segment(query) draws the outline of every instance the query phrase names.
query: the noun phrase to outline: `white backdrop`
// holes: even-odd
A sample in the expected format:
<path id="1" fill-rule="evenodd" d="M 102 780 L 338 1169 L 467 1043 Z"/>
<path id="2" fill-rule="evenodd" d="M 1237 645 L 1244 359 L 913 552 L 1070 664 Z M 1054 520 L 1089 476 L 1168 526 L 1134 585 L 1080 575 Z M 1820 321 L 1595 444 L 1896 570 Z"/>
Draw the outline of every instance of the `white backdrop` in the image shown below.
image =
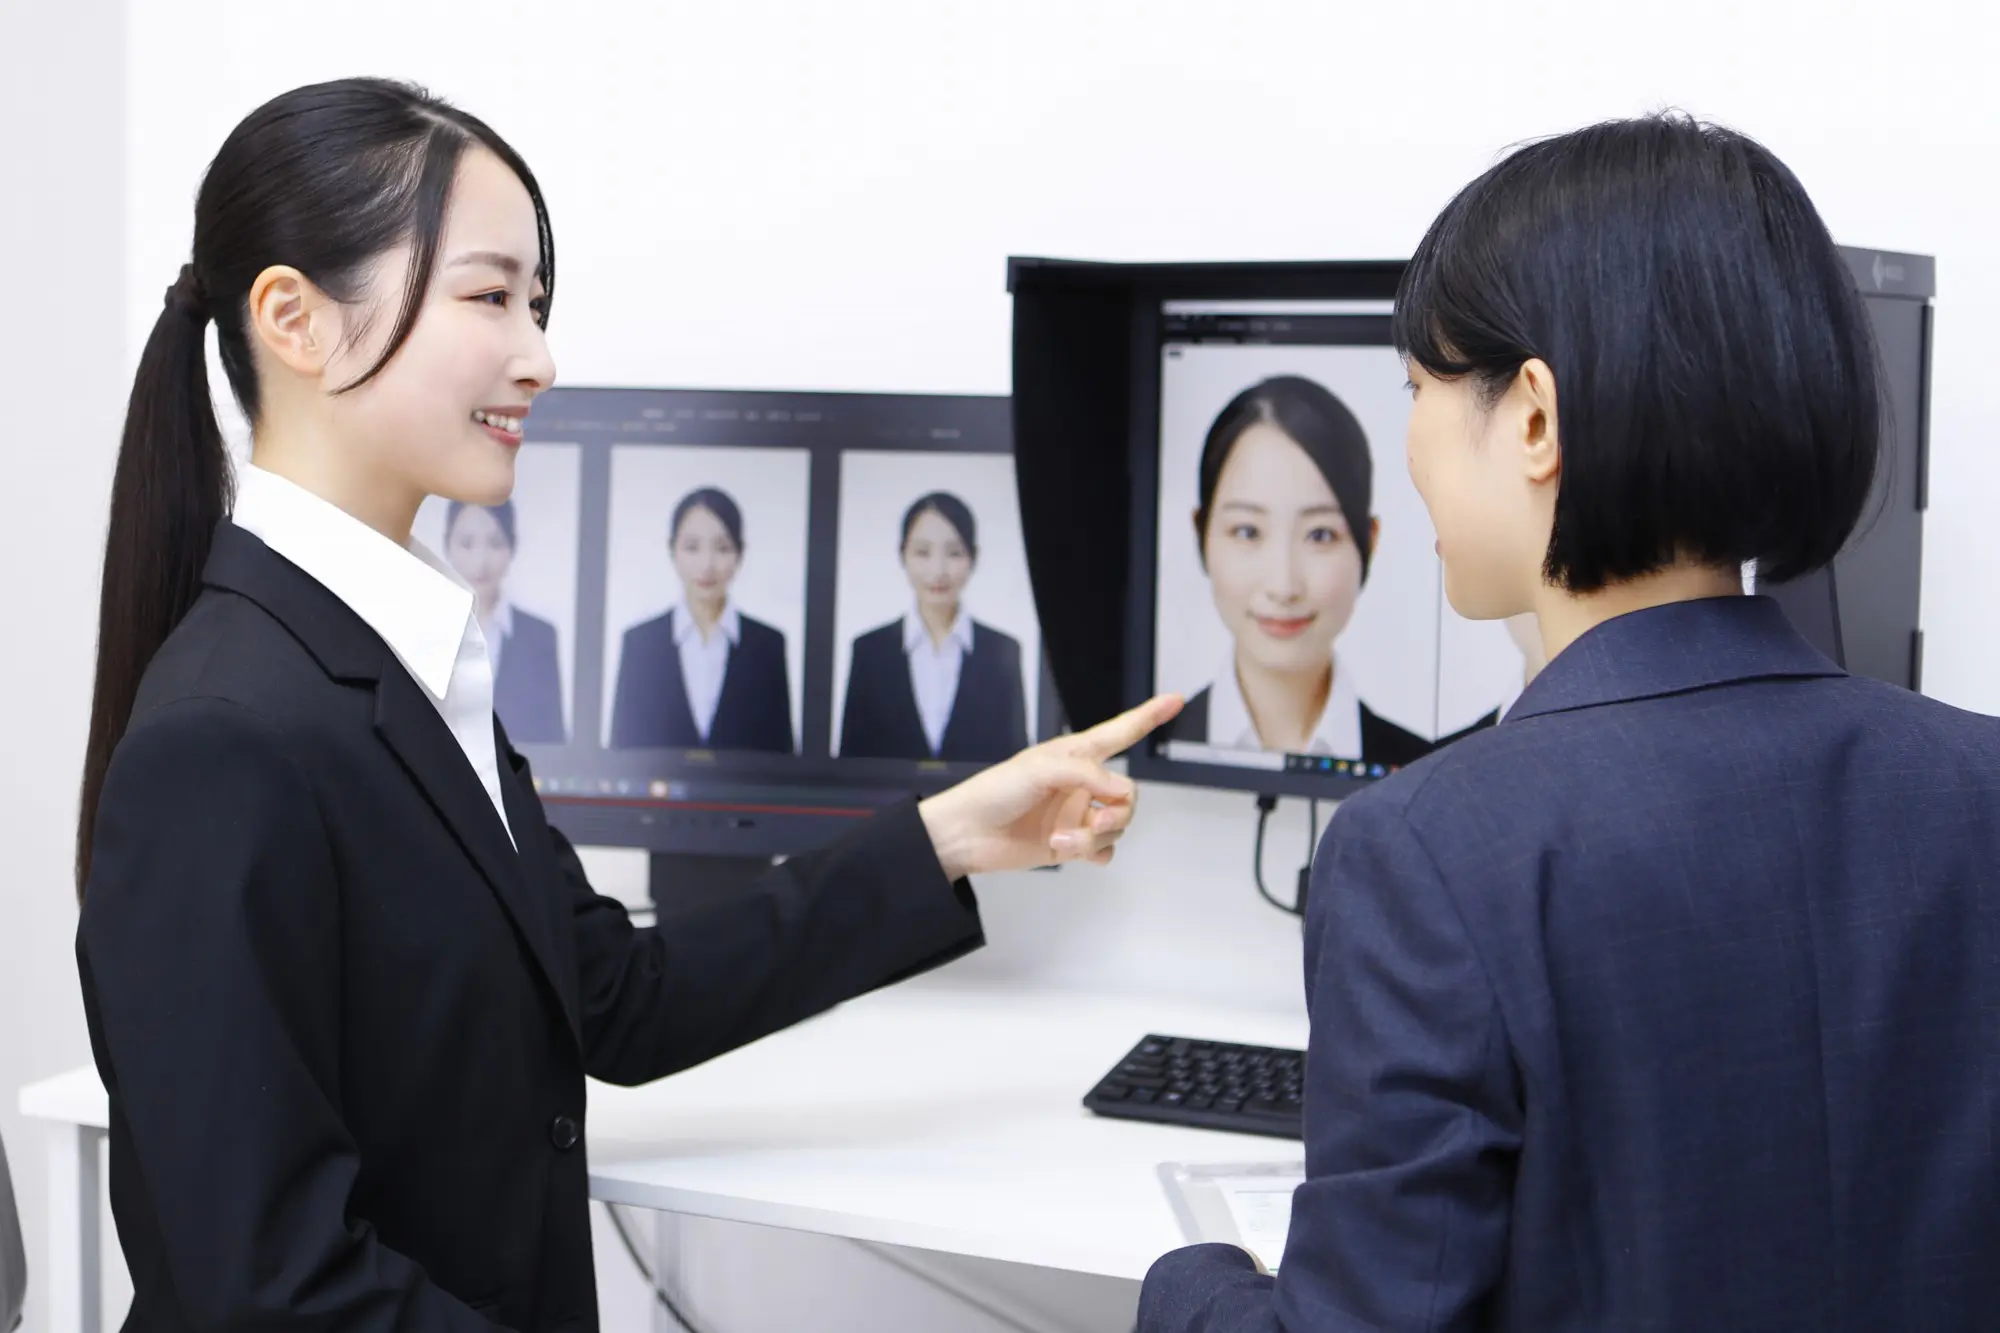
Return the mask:
<path id="1" fill-rule="evenodd" d="M 339 15 L 252 0 L 128 4 L 122 43 L 93 5 L 16 7 L 4 16 L 8 104 L 35 208 L 0 211 L 3 225 L 28 225 L 16 304 L 38 318 L 14 325 L 8 364 L 54 398 L 45 429 L 7 437 L 17 475 L 38 477 L 65 501 L 13 528 L 2 568 L 34 572 L 28 603 L 49 650 L 16 658 L 8 697 L 36 699 L 0 828 L 16 877 L 0 937 L 35 941 L 29 958 L 66 958 L 75 915 L 63 888 L 75 767 L 87 710 L 94 585 L 119 404 L 163 291 L 187 256 L 196 182 L 223 135 L 258 100 L 305 80 L 368 71 L 419 77 L 494 123 L 533 163 L 548 195 L 561 253 L 552 345 L 567 382 L 1006 392 L 1009 324 L 1002 263 L 1010 252 L 1123 260 L 1406 256 L 1444 200 L 1512 141 L 1671 104 L 1755 131 L 1801 175 L 1841 240 L 1936 254 L 1940 279 L 1924 600 L 1928 692 L 1969 707 L 2000 712 L 2000 629 L 1989 585 L 2000 560 L 2000 399 L 1991 394 L 1985 330 L 1999 319 L 2000 103 L 1991 97 L 1991 11 L 1957 0 L 1880 4 L 1683 0 L 1669 11 L 1580 0 L 1437 0 L 1423 9 L 1305 0 L 1015 0 L 1003 8 L 925 0 L 547 5 L 493 0 L 474 23 L 446 0 L 351 0 Z M 1246 796 L 1158 791 L 1110 872 L 999 880 L 981 887 L 991 945 L 952 974 L 1112 987 L 1175 974 L 1247 998 L 1297 1004 L 1297 928 L 1257 902 L 1246 873 L 1252 811 Z M 11 1043 L 0 1066 L 25 1079 L 88 1059 L 69 965 L 20 999 L 37 1032 Z M 651 1315 L 607 1236 L 607 1328 L 637 1328 Z M 697 1308 L 734 1333 L 780 1327 L 748 1285 Z M 908 1307 L 812 1311 L 823 1333 L 882 1328 Z M 643 882 L 643 858 L 591 854 L 598 883 L 625 892 Z M 126 295 L 120 329 L 85 294 L 113 268 Z M 93 113 L 123 103 L 123 153 L 106 144 Z M 89 370 L 96 357 L 124 366 L 122 383 Z M 124 255 L 100 232 L 122 214 Z M 33 1178 L 22 1189 L 32 1228 L 40 1212 Z"/>
<path id="2" fill-rule="evenodd" d="M 800 736 L 803 687 L 807 533 L 811 455 L 804 450 L 643 445 L 614 447 L 611 463 L 603 700 L 599 731 L 608 746 L 624 632 L 660 614 L 682 599 L 682 588 L 669 551 L 669 530 L 674 510 L 687 493 L 706 486 L 719 489 L 734 499 L 742 515 L 743 551 L 729 596 L 739 612 L 784 633 L 794 739 Z"/>
<path id="3" fill-rule="evenodd" d="M 962 598 L 967 614 L 1020 642 L 1029 737 L 1036 735 L 1039 637 L 1022 538 L 1011 457 L 990 455 L 852 451 L 842 455 L 831 728 L 834 753 L 838 753 L 842 709 L 854 638 L 908 612 L 915 600 L 899 555 L 902 518 L 911 503 L 933 490 L 954 493 L 972 509 L 980 555 Z"/>
<path id="4" fill-rule="evenodd" d="M 581 452 L 576 445 L 552 443 L 525 444 L 516 455 L 516 485 L 511 499 L 515 508 L 516 548 L 504 587 L 504 596 L 520 609 L 552 623 L 557 633 L 563 716 L 567 729 L 574 730 L 573 712 Z M 411 534 L 442 556 L 445 551 L 447 502 L 433 496 L 420 508 Z"/>

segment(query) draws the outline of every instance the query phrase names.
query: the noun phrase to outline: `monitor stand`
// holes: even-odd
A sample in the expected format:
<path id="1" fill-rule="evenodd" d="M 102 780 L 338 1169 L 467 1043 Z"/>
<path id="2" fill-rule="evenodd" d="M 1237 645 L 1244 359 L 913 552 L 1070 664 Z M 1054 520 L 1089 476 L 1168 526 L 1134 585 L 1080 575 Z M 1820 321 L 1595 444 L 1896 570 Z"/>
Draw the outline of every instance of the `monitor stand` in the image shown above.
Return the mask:
<path id="1" fill-rule="evenodd" d="M 654 907 L 657 922 L 701 911 L 743 893 L 775 864 L 771 856 L 664 853 L 649 854 L 648 896 Z"/>

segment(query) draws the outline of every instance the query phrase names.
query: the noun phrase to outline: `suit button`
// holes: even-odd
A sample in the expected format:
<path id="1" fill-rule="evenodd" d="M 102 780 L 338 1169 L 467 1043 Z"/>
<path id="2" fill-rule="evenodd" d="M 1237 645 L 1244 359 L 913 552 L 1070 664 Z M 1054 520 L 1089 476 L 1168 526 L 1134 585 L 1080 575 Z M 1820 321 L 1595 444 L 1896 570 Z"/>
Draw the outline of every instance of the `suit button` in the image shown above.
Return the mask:
<path id="1" fill-rule="evenodd" d="M 577 1122 L 567 1115 L 559 1115 L 553 1121 L 550 1127 L 550 1138 L 553 1145 L 560 1151 L 567 1151 L 573 1148 L 579 1140 L 580 1132 Z"/>

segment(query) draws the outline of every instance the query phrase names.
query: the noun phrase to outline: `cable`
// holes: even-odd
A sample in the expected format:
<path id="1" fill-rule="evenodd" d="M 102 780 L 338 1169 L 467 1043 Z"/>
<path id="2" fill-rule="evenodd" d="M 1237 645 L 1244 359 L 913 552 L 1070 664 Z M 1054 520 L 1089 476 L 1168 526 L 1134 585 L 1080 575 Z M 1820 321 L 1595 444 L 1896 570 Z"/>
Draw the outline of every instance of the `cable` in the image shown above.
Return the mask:
<path id="1" fill-rule="evenodd" d="M 660 1280 L 650 1269 L 641 1256 L 615 1205 L 605 1202 L 604 1208 L 626 1252 L 657 1300 L 679 1327 L 689 1333 L 699 1333 L 696 1327 L 679 1308 L 666 1291 Z"/>
<path id="2" fill-rule="evenodd" d="M 1258 818 L 1253 855 L 1253 879 L 1259 895 L 1274 908 L 1295 916 L 1301 915 L 1300 910 L 1277 899 L 1265 885 L 1263 871 L 1263 856 L 1266 831 L 1269 818 L 1277 804 L 1277 797 L 1269 793 L 1260 793 L 1256 799 Z"/>

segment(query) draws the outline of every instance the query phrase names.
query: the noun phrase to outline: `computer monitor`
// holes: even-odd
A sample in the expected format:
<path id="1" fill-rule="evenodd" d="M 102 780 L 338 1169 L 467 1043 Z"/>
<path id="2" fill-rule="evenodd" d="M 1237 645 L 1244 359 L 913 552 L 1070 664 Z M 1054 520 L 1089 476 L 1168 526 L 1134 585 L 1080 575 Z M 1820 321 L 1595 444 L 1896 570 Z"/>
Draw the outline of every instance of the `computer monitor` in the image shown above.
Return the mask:
<path id="1" fill-rule="evenodd" d="M 1401 261 L 1127 264 L 1015 258 L 1008 272 L 1014 303 L 1014 419 L 1028 556 L 1053 675 L 1074 724 L 1084 727 L 1160 689 L 1189 693 L 1189 710 L 1130 754 L 1135 777 L 1337 799 L 1499 718 L 1538 667 L 1538 639 L 1529 623 L 1467 622 L 1446 603 L 1430 525 L 1404 465 L 1405 375 L 1387 336 Z M 1923 257 L 1847 251 L 1876 326 L 1891 409 L 1882 506 L 1830 570 L 1771 591 L 1815 645 L 1851 669 L 1915 687 L 1931 264 Z M 1322 682 L 1316 692 L 1278 688 L 1304 675 Z"/>
<path id="2" fill-rule="evenodd" d="M 1016 496 L 1008 400 L 999 397 L 562 387 L 543 395 L 528 418 L 510 502 L 489 510 L 430 500 L 415 530 L 478 589 L 497 659 L 495 706 L 511 740 L 531 759 L 544 808 L 573 841 L 760 864 L 821 845 L 855 820 L 902 798 L 938 790 L 1059 727 L 1029 585 Z"/>

